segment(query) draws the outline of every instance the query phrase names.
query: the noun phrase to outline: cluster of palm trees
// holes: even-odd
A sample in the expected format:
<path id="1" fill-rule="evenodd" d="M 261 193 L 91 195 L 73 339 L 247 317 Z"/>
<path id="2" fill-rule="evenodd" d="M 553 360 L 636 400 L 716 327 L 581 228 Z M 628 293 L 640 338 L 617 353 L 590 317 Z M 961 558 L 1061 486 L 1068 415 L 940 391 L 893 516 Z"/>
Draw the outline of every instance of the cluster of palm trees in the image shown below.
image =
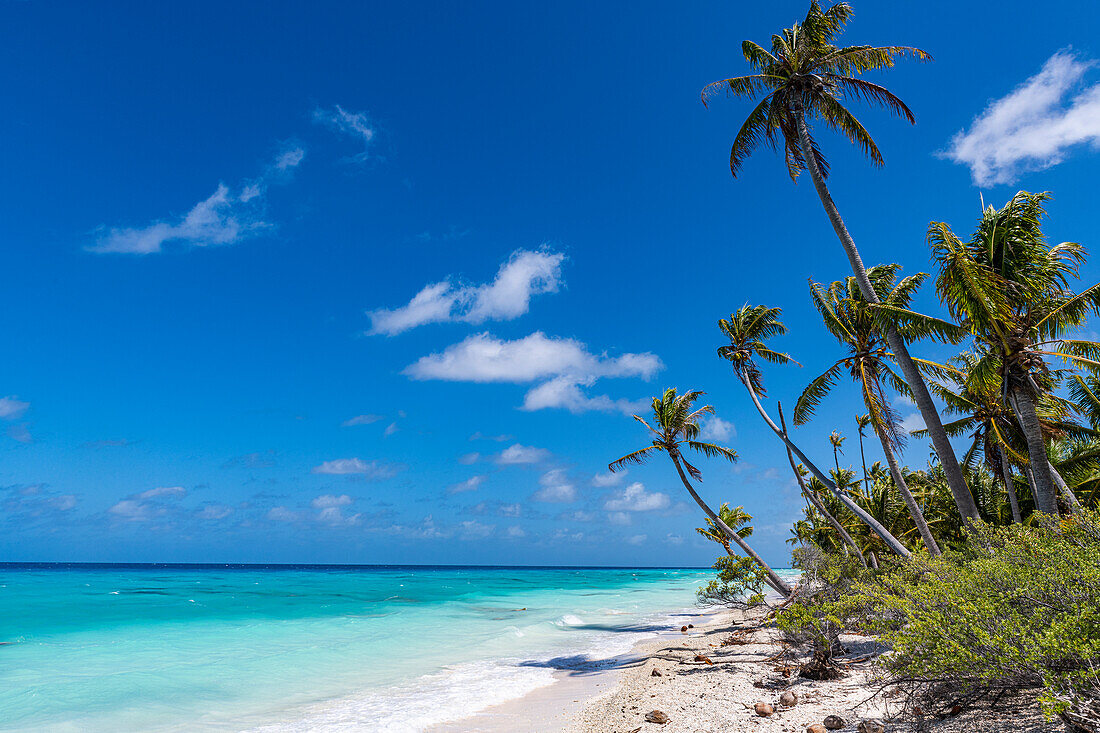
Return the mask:
<path id="1" fill-rule="evenodd" d="M 815 125 L 839 132 L 880 166 L 884 161 L 875 141 L 844 103 L 853 100 L 871 103 L 913 122 L 913 112 L 888 89 L 859 77 L 864 71 L 888 69 L 900 58 L 931 59 L 925 51 L 909 47 L 835 44 L 852 11 L 844 1 L 825 9 L 813 0 L 803 21 L 772 36 L 770 48 L 745 40 L 741 51 L 755 73 L 716 81 L 702 90 L 703 103 L 722 91 L 757 102 L 733 140 L 730 169 L 735 178 L 747 157 L 762 144 L 782 152 L 792 180 L 806 170 L 852 268 L 852 275 L 827 285 L 810 281 L 810 295 L 826 329 L 843 348 L 835 362 L 810 382 L 796 401 L 792 415 L 795 426 L 808 422 L 829 392 L 847 375 L 857 386 L 863 403 L 856 419 L 863 476 L 840 466 L 842 434 L 832 433 L 834 468 L 822 470 L 789 435 L 782 407 L 777 403 L 778 425 L 767 410 L 762 364 L 781 365 L 794 360 L 768 343 L 787 332 L 778 308 L 747 304 L 717 323 L 725 339 L 717 354 L 729 362 L 763 421 L 785 445 L 793 472 L 806 499 L 805 517 L 792 529 L 796 540 L 855 555 L 866 564 L 885 552 L 904 557 L 919 549 L 938 556 L 946 544 L 965 542 L 970 521 L 1028 522 L 1038 514 L 1067 514 L 1097 502 L 1100 482 L 1100 343 L 1077 337 L 1088 314 L 1100 312 L 1100 283 L 1077 293 L 1072 287 L 1086 254 L 1078 243 L 1048 244 L 1042 228 L 1048 194 L 1018 193 L 1001 208 L 984 207 L 973 235 L 963 242 L 946 223 L 932 222 L 926 236 L 936 268 L 935 289 L 948 317 L 937 317 L 912 310 L 913 295 L 931 276 L 923 272 L 899 279 L 897 263 L 866 267 L 826 185 L 830 168 L 815 136 Z M 713 512 L 693 486 L 702 473 L 683 456 L 686 450 L 735 461 L 734 450 L 698 440 L 700 419 L 714 408 L 695 406 L 703 392 L 668 390 L 653 400 L 654 427 L 635 415 L 652 433 L 653 443 L 610 464 L 611 471 L 663 452 L 671 459 L 686 489 L 707 516 L 707 532 L 732 554 L 731 543 L 762 566 L 772 587 L 786 596 L 792 589 L 766 565 L 734 528 L 744 516 L 740 507 Z M 908 436 L 893 406 L 894 395 L 916 404 L 926 427 L 912 434 L 930 439 L 936 458 L 925 470 L 912 471 L 898 460 Z M 926 339 L 965 346 L 963 353 L 944 364 L 910 355 L 910 345 Z M 879 441 L 886 464 L 867 468 L 863 440 L 868 426 Z M 950 440 L 967 434 L 971 442 L 960 460 Z M 950 420 L 943 422 L 935 397 Z"/>

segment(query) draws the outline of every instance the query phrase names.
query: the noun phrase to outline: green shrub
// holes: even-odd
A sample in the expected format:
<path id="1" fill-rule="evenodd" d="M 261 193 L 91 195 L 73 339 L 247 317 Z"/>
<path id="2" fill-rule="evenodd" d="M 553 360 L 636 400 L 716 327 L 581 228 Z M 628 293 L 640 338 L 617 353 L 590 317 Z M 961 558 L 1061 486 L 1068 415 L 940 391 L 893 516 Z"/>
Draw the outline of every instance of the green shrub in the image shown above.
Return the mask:
<path id="1" fill-rule="evenodd" d="M 712 580 L 705 586 L 697 590 L 697 599 L 702 603 L 712 604 L 716 603 L 741 608 L 763 605 L 768 588 L 766 581 L 766 572 L 750 558 L 725 555 L 718 558 L 712 567 L 717 571 L 717 580 Z"/>
<path id="2" fill-rule="evenodd" d="M 873 573 L 850 556 L 824 552 L 814 545 L 794 550 L 794 566 L 802 572 L 798 593 L 788 606 L 777 615 L 777 625 L 788 642 L 797 647 L 809 647 L 813 653 L 810 662 L 802 667 L 801 675 L 816 679 L 829 679 L 837 677 L 838 673 L 832 663 L 833 655 L 844 652 L 838 637 L 843 630 L 859 626 L 864 615 L 860 596 L 852 592 L 853 586 L 861 580 L 869 580 Z"/>
<path id="3" fill-rule="evenodd" d="M 1048 714 L 1061 716 L 1072 729 L 1100 731 L 1100 512 L 1093 511 L 1057 522 L 1052 520 L 1038 526 L 974 527 L 967 548 L 933 560 L 923 556 L 860 586 L 857 604 L 865 610 L 867 620 L 894 651 L 884 661 L 896 678 L 916 685 L 924 697 L 929 713 L 1009 693 L 1036 693 Z"/>

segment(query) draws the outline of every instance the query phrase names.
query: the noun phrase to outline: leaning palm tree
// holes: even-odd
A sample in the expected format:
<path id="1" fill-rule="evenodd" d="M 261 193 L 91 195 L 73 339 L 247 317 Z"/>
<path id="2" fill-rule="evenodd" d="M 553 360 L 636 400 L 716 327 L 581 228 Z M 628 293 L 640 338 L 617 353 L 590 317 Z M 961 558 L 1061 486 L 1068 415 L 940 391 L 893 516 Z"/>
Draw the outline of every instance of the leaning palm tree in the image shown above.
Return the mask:
<path id="1" fill-rule="evenodd" d="M 785 445 L 789 464 L 802 493 L 816 512 L 821 515 L 847 548 L 854 552 L 863 566 L 867 568 L 867 561 L 859 547 L 841 523 L 828 509 L 818 494 L 807 486 L 805 476 L 808 472 L 804 467 L 795 463 L 793 454 L 789 446 Z M 787 427 L 781 403 L 777 400 L 777 410 L 783 432 L 787 433 Z M 807 515 L 813 514 L 807 506 Z M 864 463 L 864 475 L 866 481 L 866 467 Z"/>
<path id="2" fill-rule="evenodd" d="M 937 556 L 942 554 L 919 507 L 907 484 L 895 453 L 904 446 L 904 437 L 899 418 L 886 393 L 887 383 L 901 394 L 909 396 L 909 387 L 892 367 L 893 356 L 880 333 L 876 315 L 862 296 L 852 276 L 833 283 L 827 288 L 811 281 L 810 288 L 813 301 L 822 317 L 826 330 L 845 347 L 846 353 L 822 374 L 811 381 L 797 401 L 793 416 L 796 425 L 806 424 L 823 398 L 836 384 L 845 370 L 858 385 L 874 431 L 879 438 L 893 480 L 930 554 Z M 908 311 L 909 301 L 928 274 L 918 273 L 895 282 L 900 265 L 893 264 L 872 267 L 867 271 L 881 302 Z M 908 339 L 918 336 L 914 329 L 902 332 Z M 952 324 L 940 323 L 930 327 L 953 328 Z"/>
<path id="3" fill-rule="evenodd" d="M 1025 437 L 1037 510 L 1053 514 L 1058 512 L 1058 492 L 1072 508 L 1076 500 L 1059 473 L 1052 468 L 1047 457 L 1039 406 L 1042 400 L 1053 393 L 1064 375 L 1045 363 L 1048 356 L 1091 369 L 1100 368 L 1100 343 L 1065 337 L 1082 323 L 1087 313 L 1100 311 L 1100 282 L 1077 294 L 1069 287 L 1085 258 L 1084 247 L 1072 241 L 1049 246 L 1041 228 L 1049 193 L 1033 194 L 1020 191 L 1002 208 L 986 207 L 970 241 L 964 244 L 944 222 L 932 222 L 927 238 L 940 269 L 936 290 L 952 316 L 973 334 L 982 354 L 970 373 L 970 381 L 1001 384 L 1003 402 L 1012 410 Z"/>
<path id="4" fill-rule="evenodd" d="M 882 86 L 859 78 L 861 72 L 891 68 L 897 58 L 907 56 L 922 60 L 932 59 L 925 51 L 913 47 L 863 45 L 839 47 L 833 43 L 853 13 L 849 4 L 842 1 L 823 11 L 816 0 L 812 0 L 804 21 L 772 36 L 771 51 L 748 39 L 742 43 L 743 56 L 756 73 L 717 81 L 702 89 L 703 102 L 723 90 L 731 95 L 753 99 L 763 96 L 738 131 L 731 148 L 730 167 L 735 178 L 751 153 L 763 143 L 776 150 L 782 141 L 788 171 L 793 181 L 804 170 L 808 170 L 822 204 L 846 254 L 862 294 L 870 303 L 879 303 L 861 257 L 827 187 L 828 164 L 809 126 L 817 120 L 858 146 L 876 166 L 884 163 L 878 146 L 862 124 L 842 102 L 851 99 L 878 105 L 912 123 L 916 119 L 902 100 Z M 884 333 L 923 417 L 961 515 L 965 519 L 978 519 L 978 511 L 930 395 L 901 335 L 890 325 Z"/>
<path id="5" fill-rule="evenodd" d="M 653 398 L 652 405 L 655 428 L 638 415 L 633 415 L 634 419 L 643 424 L 654 436 L 651 445 L 632 452 L 609 464 L 609 471 L 615 472 L 629 463 L 641 464 L 657 453 L 665 453 L 673 463 L 685 488 L 711 522 L 764 570 L 770 586 L 785 596 L 790 596 L 793 590 L 748 544 L 738 533 L 723 521 L 696 492 L 691 480 L 702 481 L 701 471 L 686 460 L 682 452 L 684 446 L 709 457 L 723 458 L 731 462 L 738 460 L 736 452 L 727 447 L 699 440 L 699 418 L 715 412 L 709 404 L 695 409 L 694 403 L 705 394 L 701 391 L 691 390 L 679 395 L 675 388 L 669 388 L 660 396 Z"/>
<path id="6" fill-rule="evenodd" d="M 788 354 L 772 350 L 765 344 L 768 338 L 786 333 L 787 327 L 779 320 L 782 309 L 745 305 L 725 319 L 718 320 L 718 326 L 730 342 L 718 348 L 718 355 L 731 363 L 735 373 L 747 390 L 757 410 L 768 426 L 826 488 L 846 507 L 875 532 L 896 554 L 906 557 L 910 555 L 909 550 L 879 522 L 849 497 L 847 493 L 817 467 L 789 437 L 786 430 L 779 428 L 760 403 L 760 395 L 765 394 L 761 372 L 756 362 L 757 357 L 779 364 L 793 361 Z"/>

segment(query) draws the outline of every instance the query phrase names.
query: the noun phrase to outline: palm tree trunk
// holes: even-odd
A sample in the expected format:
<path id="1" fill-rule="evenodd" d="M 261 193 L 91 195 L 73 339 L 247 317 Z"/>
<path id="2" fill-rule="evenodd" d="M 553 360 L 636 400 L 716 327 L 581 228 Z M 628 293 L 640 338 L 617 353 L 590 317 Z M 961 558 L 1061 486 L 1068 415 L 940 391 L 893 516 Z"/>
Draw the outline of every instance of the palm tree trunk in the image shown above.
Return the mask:
<path id="1" fill-rule="evenodd" d="M 793 590 L 759 555 L 704 502 L 694 489 L 683 470 L 677 455 L 671 455 L 672 459 L 683 484 L 689 493 L 698 505 L 717 527 L 731 540 L 735 543 L 764 570 L 771 586 L 785 597 L 789 597 Z"/>
<path id="2" fill-rule="evenodd" d="M 928 389 L 909 353 L 903 340 L 891 326 L 886 333 L 887 341 L 912 392 L 917 406 L 921 413 L 957 507 L 964 521 L 979 519 L 978 508 L 968 487 Z M 802 109 L 797 109 L 794 114 L 805 161 L 822 204 L 847 255 L 861 292 L 868 302 L 877 305 L 880 301 L 871 284 L 857 248 L 832 198 L 813 153 L 807 124 Z"/>
<path id="3" fill-rule="evenodd" d="M 1003 478 L 1011 508 L 1014 523 L 1021 523 L 1022 521 L 1019 505 L 1012 476 L 1011 466 L 1003 448 L 998 450 L 1000 457 Z"/>
<path id="4" fill-rule="evenodd" d="M 839 490 L 835 483 L 831 480 L 811 461 L 804 454 L 774 422 L 763 408 L 754 390 L 748 380 L 739 375 L 758 411 L 766 423 L 785 445 L 797 455 L 802 463 L 811 471 L 842 504 L 851 511 L 885 542 L 890 549 L 899 556 L 909 558 L 911 554 L 908 549 L 879 522 L 848 496 L 846 492 Z"/>
<path id="5" fill-rule="evenodd" d="M 838 534 L 846 545 L 855 552 L 864 568 L 868 567 L 867 561 L 857 544 L 843 526 L 827 509 L 816 493 L 807 487 L 802 475 L 798 470 L 791 450 L 789 446 L 785 446 L 790 465 L 803 494 L 816 510 L 823 515 L 827 522 Z M 782 429 L 786 435 L 787 429 L 781 405 L 777 400 L 777 408 Z"/>
<path id="6" fill-rule="evenodd" d="M 863 438 L 862 427 L 859 427 L 857 431 L 858 433 L 861 456 L 861 462 L 863 470 L 863 480 L 865 488 L 864 490 L 867 491 L 869 484 L 869 478 L 866 466 Z"/>
<path id="7" fill-rule="evenodd" d="M 1071 513 L 1077 513 L 1082 511 L 1082 507 L 1074 493 L 1068 486 L 1058 470 L 1048 461 L 1048 465 L 1053 483 L 1054 483 Z"/>
<path id="8" fill-rule="evenodd" d="M 908 508 L 910 515 L 917 527 L 925 545 L 931 555 L 936 558 L 942 554 L 914 497 L 909 489 L 899 466 L 892 446 L 886 436 L 875 430 L 879 437 L 894 483 Z"/>
<path id="9" fill-rule="evenodd" d="M 1057 502 L 1052 485 L 1051 471 L 1043 469 L 1048 463 L 1035 403 L 1031 393 L 1024 389 L 1013 386 L 1009 388 L 1008 398 L 1027 441 L 1036 510 L 1057 516 L 1058 512 Z"/>

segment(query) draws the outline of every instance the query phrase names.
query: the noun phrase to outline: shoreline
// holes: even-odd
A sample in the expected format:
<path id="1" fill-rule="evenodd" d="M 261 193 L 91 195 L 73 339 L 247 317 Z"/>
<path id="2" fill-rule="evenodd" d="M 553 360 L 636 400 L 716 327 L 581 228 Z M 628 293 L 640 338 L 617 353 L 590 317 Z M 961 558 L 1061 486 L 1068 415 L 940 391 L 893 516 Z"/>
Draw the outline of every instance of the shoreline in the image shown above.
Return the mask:
<path id="1" fill-rule="evenodd" d="M 854 732 L 863 720 L 883 720 L 887 731 L 923 730 L 938 733 L 1002 733 L 1007 729 L 1023 733 L 1060 733 L 1062 726 L 1057 721 L 1046 721 L 1035 703 L 994 712 L 976 710 L 943 720 L 902 715 L 900 704 L 888 695 L 874 695 L 882 685 L 874 658 L 882 650 L 874 638 L 844 634 L 840 639 L 849 652 L 837 659 L 845 677 L 830 681 L 814 681 L 798 677 L 798 667 L 808 655 L 784 647 L 773 624 L 760 622 L 765 611 L 711 610 L 699 609 L 689 632 L 659 632 L 655 637 L 641 640 L 628 652 L 587 668 L 556 670 L 554 682 L 515 699 L 485 709 L 463 718 L 426 729 L 432 733 L 501 733 L 520 730 L 536 733 L 690 733 L 729 731 L 752 731 L 762 733 L 803 733 L 811 724 L 823 725 L 826 716 L 837 716 L 844 721 L 840 731 Z M 773 705 L 773 714 L 760 717 L 754 707 L 758 701 Z M 668 715 L 668 723 L 659 724 L 645 720 L 653 710 Z M 798 701 L 792 706 L 780 705 L 780 694 L 793 691 Z M 705 656 L 710 662 L 697 660 L 697 655 Z"/>
<path id="2" fill-rule="evenodd" d="M 536 733 L 561 733 L 572 730 L 579 715 L 596 700 L 616 693 L 624 676 L 648 662 L 654 650 L 671 644 L 684 643 L 685 635 L 679 631 L 679 627 L 693 624 L 692 633 L 712 629 L 724 629 L 739 616 L 741 612 L 713 606 L 680 609 L 667 612 L 670 630 L 654 632 L 654 636 L 637 641 L 629 651 L 609 658 L 572 665 L 567 657 L 554 672 L 554 681 L 517 698 L 480 710 L 468 716 L 432 726 L 426 729 L 426 733 L 509 733 L 520 730 Z"/>

